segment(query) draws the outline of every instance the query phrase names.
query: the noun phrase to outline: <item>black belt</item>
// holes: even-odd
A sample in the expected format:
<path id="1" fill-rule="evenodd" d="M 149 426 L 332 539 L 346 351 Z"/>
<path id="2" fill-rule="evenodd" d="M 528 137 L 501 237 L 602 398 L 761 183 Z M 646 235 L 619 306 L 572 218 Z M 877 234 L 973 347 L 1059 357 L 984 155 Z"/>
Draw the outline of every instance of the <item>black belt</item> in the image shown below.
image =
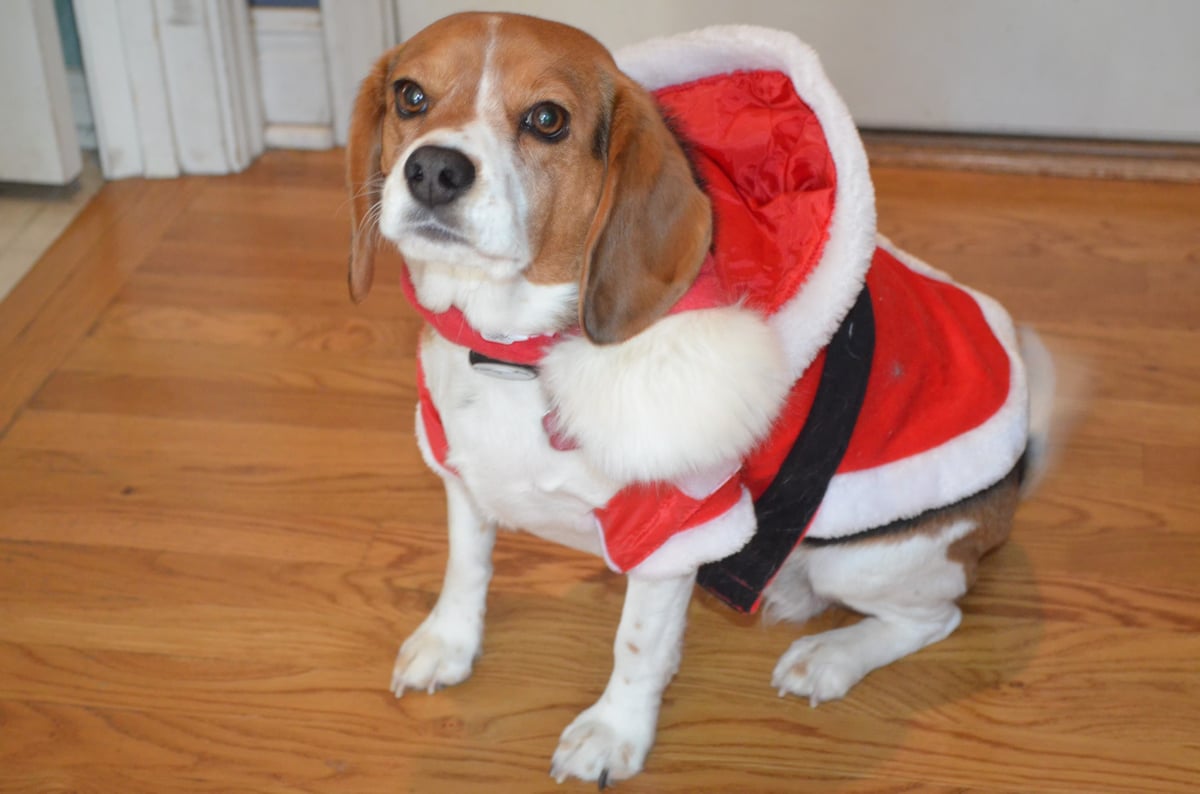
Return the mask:
<path id="1" fill-rule="evenodd" d="M 866 394 L 875 343 L 875 326 L 869 291 L 864 287 L 856 302 L 827 346 L 824 366 L 807 420 L 776 476 L 754 504 L 758 528 L 748 543 L 736 554 L 700 567 L 697 583 L 738 611 L 754 612 L 765 589 L 806 532 L 847 449 Z"/>

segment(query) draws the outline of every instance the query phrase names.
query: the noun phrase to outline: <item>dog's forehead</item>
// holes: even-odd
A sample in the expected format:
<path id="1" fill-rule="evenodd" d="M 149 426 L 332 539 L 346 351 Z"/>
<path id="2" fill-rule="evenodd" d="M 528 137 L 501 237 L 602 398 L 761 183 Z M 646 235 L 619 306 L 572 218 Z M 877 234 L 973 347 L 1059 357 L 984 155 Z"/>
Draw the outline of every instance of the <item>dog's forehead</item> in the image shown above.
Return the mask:
<path id="1" fill-rule="evenodd" d="M 558 41 L 550 41 L 540 48 L 528 46 L 501 37 L 497 40 L 488 66 L 498 83 L 514 93 L 524 90 L 533 94 L 553 94 L 558 91 L 562 96 L 549 98 L 565 100 L 572 96 L 587 101 L 593 101 L 604 85 L 613 82 L 603 76 L 610 70 L 605 62 L 608 53 L 603 50 L 572 49 Z"/>
<path id="2" fill-rule="evenodd" d="M 398 51 L 390 67 L 390 79 L 415 78 L 451 88 L 465 88 L 473 86 L 478 80 L 485 64 L 487 43 L 490 37 L 490 28 L 483 19 L 472 15 L 462 15 L 463 19 L 449 18 L 436 22 L 405 41 Z M 458 24 L 447 24 L 454 21 Z"/>
<path id="3" fill-rule="evenodd" d="M 606 81 L 599 78 L 616 68 L 608 51 L 590 35 L 569 26 L 525 16 L 500 14 L 460 14 L 440 20 L 417 34 L 403 45 L 391 70 L 391 78 L 416 77 L 440 88 L 444 96 L 454 95 L 460 100 L 468 101 L 481 86 L 511 96 L 515 102 L 522 96 L 558 92 L 560 101 L 574 96 L 590 102 Z"/>
<path id="4" fill-rule="evenodd" d="M 494 26 L 496 51 L 510 56 L 514 59 L 538 60 L 548 63 L 575 64 L 594 62 L 598 60 L 611 62 L 611 56 L 602 44 L 588 34 L 574 27 L 546 20 L 516 15 L 498 15 Z"/>

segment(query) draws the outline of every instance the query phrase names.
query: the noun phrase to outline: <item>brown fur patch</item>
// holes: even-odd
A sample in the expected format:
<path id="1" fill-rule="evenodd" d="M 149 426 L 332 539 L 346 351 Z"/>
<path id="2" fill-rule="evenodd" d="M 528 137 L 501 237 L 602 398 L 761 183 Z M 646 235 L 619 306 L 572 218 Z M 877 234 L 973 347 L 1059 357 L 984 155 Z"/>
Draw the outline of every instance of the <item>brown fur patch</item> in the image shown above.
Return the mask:
<path id="1" fill-rule="evenodd" d="M 796 663 L 789 668 L 788 675 L 793 678 L 803 679 L 808 673 L 808 660 L 806 659 Z M 821 646 L 818 645 L 814 647 L 814 651 Z"/>
<path id="2" fill-rule="evenodd" d="M 968 587 L 974 583 L 980 559 L 1005 541 L 1010 533 L 1014 514 L 1019 500 L 1020 479 L 1019 468 L 1015 469 L 994 485 L 955 504 L 934 510 L 892 531 L 848 542 L 858 543 L 899 543 L 915 536 L 938 537 L 950 526 L 963 521 L 970 521 L 975 526 L 969 533 L 947 546 L 947 560 L 962 566 Z"/>
<path id="3" fill-rule="evenodd" d="M 981 494 L 978 501 L 964 508 L 959 518 L 971 518 L 975 523 L 975 528 L 965 536 L 953 542 L 947 549 L 947 559 L 962 566 L 968 588 L 974 584 L 979 562 L 986 554 L 999 546 L 1008 538 L 1019 499 L 1020 483 L 1015 471 L 999 483 Z"/>

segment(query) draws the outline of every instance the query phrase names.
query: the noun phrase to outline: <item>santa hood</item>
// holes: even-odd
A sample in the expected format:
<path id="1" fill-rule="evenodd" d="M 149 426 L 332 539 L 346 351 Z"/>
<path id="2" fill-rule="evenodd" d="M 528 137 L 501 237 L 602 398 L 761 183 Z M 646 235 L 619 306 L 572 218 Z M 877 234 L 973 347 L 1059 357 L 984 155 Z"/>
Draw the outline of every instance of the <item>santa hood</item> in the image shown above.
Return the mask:
<path id="1" fill-rule="evenodd" d="M 715 26 L 679 36 L 649 40 L 616 53 L 618 66 L 653 93 L 691 146 L 693 156 L 714 205 L 716 265 L 732 297 L 768 315 L 780 339 L 793 377 L 799 376 L 831 338 L 860 291 L 876 245 L 874 193 L 864 148 L 845 104 L 829 82 L 813 49 L 789 33 L 748 26 Z"/>

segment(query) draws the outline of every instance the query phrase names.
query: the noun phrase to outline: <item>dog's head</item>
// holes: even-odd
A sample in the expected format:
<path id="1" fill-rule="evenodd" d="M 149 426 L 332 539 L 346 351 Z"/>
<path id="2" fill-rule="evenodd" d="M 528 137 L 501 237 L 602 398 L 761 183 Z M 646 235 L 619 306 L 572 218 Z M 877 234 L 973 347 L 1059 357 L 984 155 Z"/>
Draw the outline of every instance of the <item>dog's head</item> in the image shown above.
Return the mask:
<path id="1" fill-rule="evenodd" d="M 529 17 L 492 14 L 462 14 L 438 21 L 380 58 L 362 85 L 354 107 L 347 152 L 353 228 L 349 278 L 352 298 L 362 301 L 371 286 L 377 235 L 393 242 L 408 262 L 469 269 L 491 279 L 523 278 L 535 284 L 578 284 L 578 322 L 589 339 L 598 343 L 618 343 L 638 333 L 664 314 L 692 283 L 711 244 L 711 207 L 693 176 L 684 151 L 662 119 L 651 96 L 618 70 L 604 46 L 575 28 Z"/>

